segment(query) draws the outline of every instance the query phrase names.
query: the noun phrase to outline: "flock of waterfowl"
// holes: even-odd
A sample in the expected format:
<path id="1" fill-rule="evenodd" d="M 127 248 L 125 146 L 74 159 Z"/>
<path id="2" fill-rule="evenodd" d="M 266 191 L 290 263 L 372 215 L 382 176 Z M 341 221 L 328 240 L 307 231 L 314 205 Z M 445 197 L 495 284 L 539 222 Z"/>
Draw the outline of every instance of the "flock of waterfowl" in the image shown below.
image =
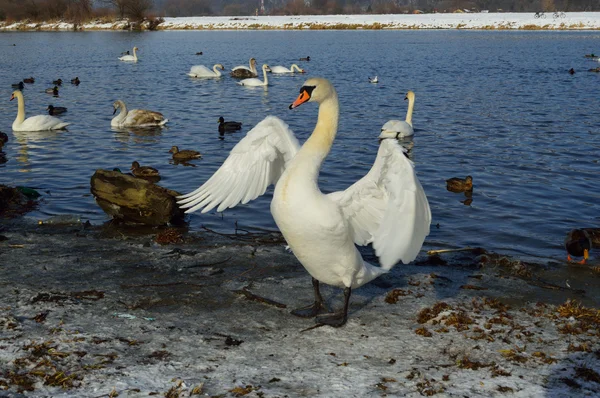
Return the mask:
<path id="1" fill-rule="evenodd" d="M 350 296 L 352 291 L 388 271 L 398 262 L 408 263 L 416 258 L 430 229 L 431 213 L 427 197 L 414 170 L 414 165 L 397 139 L 413 136 L 412 116 L 416 93 L 408 91 L 405 98 L 409 103 L 405 120 L 390 120 L 383 125 L 379 134 L 380 142 L 376 158 L 369 172 L 346 190 L 325 194 L 319 188 L 318 179 L 321 165 L 329 153 L 337 134 L 339 115 L 338 95 L 332 83 L 325 78 L 310 78 L 302 85 L 299 96 L 288 107 L 293 110 L 308 102 L 317 103 L 319 111 L 313 132 L 302 146 L 284 121 L 274 116 L 267 116 L 253 128 L 234 147 L 220 168 L 203 184 L 195 190 L 178 198 L 179 205 L 189 213 L 199 210 L 204 213 L 216 208 L 219 212 L 253 200 L 264 194 L 270 185 L 275 185 L 270 212 L 293 253 L 312 277 L 314 302 L 291 313 L 303 317 L 316 317 L 317 323 L 337 327 L 346 324 Z M 110 121 L 113 127 L 141 127 L 162 126 L 169 121 L 159 112 L 127 108 L 122 100 L 113 103 L 114 113 L 121 112 Z M 23 95 L 19 89 L 12 93 L 18 101 L 18 113 L 13 126 L 14 131 L 35 131 L 61 129 L 69 125 L 50 115 L 38 115 L 26 119 Z M 305 73 L 295 64 L 289 68 L 262 66 L 264 80 L 257 79 L 256 60 L 251 58 L 248 66 L 232 68 L 230 76 L 243 79 L 238 84 L 260 86 L 268 84 L 267 73 Z M 344 304 L 339 311 L 329 312 L 320 292 L 320 282 L 344 289 Z M 212 69 L 199 65 L 193 66 L 188 75 L 195 78 L 213 78 L 221 76 L 223 64 L 215 64 Z M 454 192 L 473 192 L 473 178 L 468 177 L 447 179 L 447 189 Z M 134 176 L 145 178 L 160 178 L 158 170 L 133 161 L 131 171 Z M 372 244 L 381 266 L 376 266 L 364 261 L 356 245 Z M 198 151 L 182 150 L 175 146 L 170 149 L 174 160 L 187 160 L 202 157 Z M 241 122 L 227 122 L 220 117 L 219 132 L 241 130 Z M 137 47 L 133 47 L 133 55 L 125 54 L 118 59 L 125 62 L 137 62 Z M 589 247 L 582 250 L 586 259 Z M 581 245 L 588 244 L 584 236 Z"/>

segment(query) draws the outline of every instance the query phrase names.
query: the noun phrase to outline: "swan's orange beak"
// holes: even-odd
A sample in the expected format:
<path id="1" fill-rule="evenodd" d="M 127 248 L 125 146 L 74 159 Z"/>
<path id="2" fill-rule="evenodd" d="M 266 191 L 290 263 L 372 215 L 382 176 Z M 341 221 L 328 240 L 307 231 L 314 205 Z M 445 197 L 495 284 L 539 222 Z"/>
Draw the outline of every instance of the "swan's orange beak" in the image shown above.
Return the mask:
<path id="1" fill-rule="evenodd" d="M 306 90 L 303 90 L 297 98 L 289 107 L 289 109 L 293 109 L 306 102 L 310 99 L 310 96 Z"/>
<path id="2" fill-rule="evenodd" d="M 16 97 L 14 96 L 16 95 L 12 94 L 10 100 L 11 101 Z"/>

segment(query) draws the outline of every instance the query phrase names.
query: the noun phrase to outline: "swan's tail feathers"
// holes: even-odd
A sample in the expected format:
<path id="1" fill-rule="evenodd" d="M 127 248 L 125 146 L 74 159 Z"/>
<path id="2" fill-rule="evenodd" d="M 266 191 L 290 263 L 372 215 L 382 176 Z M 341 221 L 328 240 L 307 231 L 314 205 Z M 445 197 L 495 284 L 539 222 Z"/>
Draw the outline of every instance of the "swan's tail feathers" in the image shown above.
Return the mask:
<path id="1" fill-rule="evenodd" d="M 61 123 L 56 126 L 53 128 L 57 130 L 64 129 L 69 125 L 72 123 Z"/>

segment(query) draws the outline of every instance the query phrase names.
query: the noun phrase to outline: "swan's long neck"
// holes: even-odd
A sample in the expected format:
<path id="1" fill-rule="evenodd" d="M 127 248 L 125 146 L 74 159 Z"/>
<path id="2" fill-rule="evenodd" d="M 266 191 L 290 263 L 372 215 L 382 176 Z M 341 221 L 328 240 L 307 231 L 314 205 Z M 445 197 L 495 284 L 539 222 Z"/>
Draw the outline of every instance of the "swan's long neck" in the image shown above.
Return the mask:
<path id="1" fill-rule="evenodd" d="M 124 102 L 120 101 L 119 102 L 119 109 L 120 111 L 118 115 L 113 118 L 113 123 L 115 123 L 119 124 L 124 121 L 127 115 L 128 111 L 126 106 Z"/>
<path id="2" fill-rule="evenodd" d="M 263 72 L 264 80 L 264 85 L 267 86 L 268 84 L 268 79 L 267 74 L 266 67 L 264 67 L 262 68 Z"/>
<path id="3" fill-rule="evenodd" d="M 218 71 L 218 66 L 217 64 L 213 66 L 213 71 L 215 72 L 216 76 L 221 76 L 221 74 L 219 70 Z"/>
<path id="4" fill-rule="evenodd" d="M 16 118 L 13 124 L 22 124 L 25 119 L 25 109 L 24 98 L 22 94 L 23 93 L 17 92 L 16 96 L 17 98 L 18 106 L 18 110 Z"/>
<path id="5" fill-rule="evenodd" d="M 339 116 L 339 108 L 337 94 L 335 90 L 329 97 L 320 104 L 317 123 L 313 132 L 302 147 L 300 151 L 295 157 L 301 158 L 310 158 L 314 161 L 304 162 L 303 167 L 310 177 L 316 182 L 322 162 L 326 158 L 330 151 L 337 132 Z"/>
<path id="6" fill-rule="evenodd" d="M 252 63 L 251 61 L 250 64 L 250 69 L 253 73 L 257 75 L 258 73 L 256 67 L 256 62 Z"/>
<path id="7" fill-rule="evenodd" d="M 408 106 L 407 113 L 405 121 L 411 126 L 412 126 L 412 116 L 414 105 L 414 98 L 410 97 L 412 98 L 409 98 L 409 102 Z"/>
<path id="8" fill-rule="evenodd" d="M 293 64 L 292 64 L 290 68 L 290 69 L 293 73 L 294 70 L 298 70 L 296 71 L 301 72 L 301 69 L 297 66 L 299 65 Z"/>
<path id="9" fill-rule="evenodd" d="M 134 46 L 133 51 L 133 57 L 136 62 L 137 60 L 136 49 Z"/>

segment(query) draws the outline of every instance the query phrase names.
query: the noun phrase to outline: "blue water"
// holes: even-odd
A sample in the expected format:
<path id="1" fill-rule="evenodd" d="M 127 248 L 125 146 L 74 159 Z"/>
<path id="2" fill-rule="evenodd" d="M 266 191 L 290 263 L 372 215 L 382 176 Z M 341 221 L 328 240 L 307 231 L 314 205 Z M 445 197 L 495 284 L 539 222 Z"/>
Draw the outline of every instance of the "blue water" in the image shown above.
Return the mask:
<path id="1" fill-rule="evenodd" d="M 599 154 L 600 150 L 599 74 L 586 71 L 599 65 L 582 55 L 599 51 L 600 32 L 414 31 L 173 31 L 165 32 L 36 32 L 0 33 L 0 130 L 8 133 L 10 141 L 3 149 L 8 161 L 0 166 L 0 184 L 31 186 L 45 193 L 39 209 L 25 216 L 32 221 L 60 214 L 77 214 L 97 225 L 109 220 L 90 196 L 89 179 L 97 168 L 127 170 L 134 159 L 159 169 L 163 177 L 161 185 L 184 193 L 196 188 L 214 172 L 245 133 L 268 114 L 283 118 L 303 142 L 315 125 L 317 109 L 313 103 L 287 110 L 307 76 L 323 76 L 334 82 L 342 105 L 338 137 L 321 173 L 320 183 L 324 192 L 343 189 L 367 173 L 376 155 L 379 127 L 390 118 L 404 118 L 406 111 L 405 92 L 412 89 L 416 94 L 412 158 L 431 205 L 433 226 L 424 248 L 452 248 L 473 245 L 537 261 L 564 260 L 563 238 L 571 228 L 600 226 Z M 293 62 L 308 70 L 306 76 L 271 76 L 268 89 L 239 87 L 230 77 L 204 81 L 185 76 L 191 65 L 223 63 L 227 69 L 247 63 L 252 56 L 261 64 L 290 66 Z M 37 81 L 24 90 L 27 115 L 42 114 L 49 103 L 70 109 L 61 119 L 72 123 L 65 132 L 13 133 L 10 127 L 16 115 L 16 101 L 9 102 L 12 83 L 33 75 Z M 191 215 L 189 228 L 196 230 L 203 226 L 231 233 L 235 224 L 275 229 L 269 210 L 270 194 L 221 214 Z M 130 108 L 158 110 L 171 120 L 165 129 L 143 133 L 111 130 L 112 102 L 122 98 Z M 445 190 L 445 178 L 472 175 L 475 186 L 471 205 L 462 204 L 466 197 Z M 170 164 L 170 146 L 201 151 L 205 156 L 192 167 Z M 218 137 L 217 117 L 244 122 L 243 132 Z M 139 63 L 127 64 L 116 60 L 121 52 L 139 47 Z M 57 77 L 66 81 L 57 99 L 43 92 Z M 67 82 L 76 76 L 83 82 L 77 88 Z M 368 76 L 379 76 L 378 85 L 368 83 Z M 578 72 L 573 75 L 566 73 L 571 66 Z M 311 62 L 298 61 L 309 54 Z"/>

